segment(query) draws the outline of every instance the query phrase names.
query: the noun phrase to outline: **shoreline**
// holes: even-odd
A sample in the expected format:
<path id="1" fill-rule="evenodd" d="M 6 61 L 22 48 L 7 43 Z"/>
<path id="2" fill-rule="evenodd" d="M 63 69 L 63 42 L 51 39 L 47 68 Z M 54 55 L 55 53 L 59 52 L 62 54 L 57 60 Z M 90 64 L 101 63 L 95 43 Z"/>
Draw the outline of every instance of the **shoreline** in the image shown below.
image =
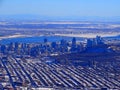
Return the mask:
<path id="1" fill-rule="evenodd" d="M 71 37 L 84 38 L 95 38 L 96 36 L 107 37 L 114 37 L 120 35 L 120 33 L 105 34 L 102 33 L 98 34 L 100 33 L 96 34 L 92 34 L 88 33 L 90 34 L 55 34 L 55 36 L 60 36 Z"/>
<path id="2" fill-rule="evenodd" d="M 10 36 L 6 36 L 0 37 L 0 40 L 7 39 L 18 38 L 31 37 L 33 36 L 27 35 L 12 35 Z"/>
<path id="3" fill-rule="evenodd" d="M 94 34 L 91 33 L 87 34 L 61 34 L 47 35 L 48 36 L 53 36 L 66 37 L 70 37 L 83 38 L 95 38 L 96 36 L 107 37 L 115 37 L 120 35 L 120 33 L 104 34 L 100 33 L 101 34 Z M 16 35 L 6 36 L 0 37 L 0 40 L 7 39 L 20 38 L 33 37 L 37 37 L 46 36 L 44 35 L 24 35 L 18 34 L 20 35 Z"/>

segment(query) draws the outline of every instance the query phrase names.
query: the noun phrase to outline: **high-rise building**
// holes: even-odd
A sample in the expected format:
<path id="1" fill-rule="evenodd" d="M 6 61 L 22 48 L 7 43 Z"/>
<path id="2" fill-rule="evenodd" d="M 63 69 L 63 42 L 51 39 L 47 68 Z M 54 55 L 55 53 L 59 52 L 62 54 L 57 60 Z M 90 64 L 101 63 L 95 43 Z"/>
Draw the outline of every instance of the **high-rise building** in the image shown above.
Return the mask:
<path id="1" fill-rule="evenodd" d="M 96 45 L 103 44 L 101 36 L 96 36 Z"/>
<path id="2" fill-rule="evenodd" d="M 46 37 L 44 40 L 44 43 L 47 43 L 48 41 Z"/>
<path id="3" fill-rule="evenodd" d="M 86 45 L 87 49 L 88 47 L 92 47 L 93 45 L 93 41 L 91 39 L 87 39 L 87 43 Z"/>
<path id="4" fill-rule="evenodd" d="M 76 39 L 75 36 L 72 40 L 72 47 L 76 47 Z"/>

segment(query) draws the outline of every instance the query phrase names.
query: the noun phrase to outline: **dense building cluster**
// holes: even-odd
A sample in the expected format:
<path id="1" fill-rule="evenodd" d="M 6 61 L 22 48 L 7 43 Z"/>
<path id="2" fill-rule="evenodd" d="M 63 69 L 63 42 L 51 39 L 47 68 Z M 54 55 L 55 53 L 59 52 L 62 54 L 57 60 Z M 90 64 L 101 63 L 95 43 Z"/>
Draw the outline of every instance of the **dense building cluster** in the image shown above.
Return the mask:
<path id="1" fill-rule="evenodd" d="M 118 78 L 119 74 L 118 72 L 114 73 L 113 67 L 108 65 L 111 65 L 106 63 L 106 65 L 100 64 L 100 66 L 95 68 L 90 67 L 86 67 L 78 66 L 77 67 L 73 66 L 58 64 L 53 63 L 51 64 L 46 64 L 45 62 L 38 58 L 21 58 L 13 56 L 9 56 L 9 57 L 6 58 L 6 57 L 1 58 L 0 63 L 0 80 L 1 84 L 0 88 L 1 88 L 9 90 L 32 90 L 55 90 L 96 90 L 118 90 L 120 87 L 120 79 Z"/>
<path id="2" fill-rule="evenodd" d="M 109 57 L 109 54 L 106 54 L 106 56 L 99 54 L 98 54 L 96 61 L 92 56 L 92 59 L 89 53 L 94 52 L 98 53 L 102 52 L 106 52 L 106 53 L 110 52 L 110 50 L 106 44 L 105 44 L 100 36 L 96 36 L 96 38 L 91 39 L 87 39 L 86 42 L 79 42 L 74 38 L 69 42 L 63 39 L 59 42 L 50 42 L 45 38 L 43 43 L 19 43 L 19 42 L 2 45 L 0 45 L 0 90 L 53 90 L 104 90 L 118 90 L 120 87 L 120 66 L 119 68 L 120 63 L 119 54 Z M 80 64 L 78 63 L 83 63 L 88 64 L 85 66 Z M 110 58 L 114 60 L 108 60 L 106 59 L 111 59 Z M 80 65 L 73 64 L 76 63 Z M 89 55 L 86 54 L 88 53 Z"/>
<path id="3" fill-rule="evenodd" d="M 76 38 L 73 38 L 71 42 L 70 40 L 69 42 L 63 39 L 59 42 L 47 42 L 49 41 L 45 38 L 43 43 L 23 43 L 17 42 L 4 45 L 0 45 L 0 49 L 1 53 L 6 54 L 14 54 L 12 53 L 19 55 L 28 55 L 36 57 L 37 56 L 42 54 L 47 55 L 52 55 L 50 54 L 55 55 L 65 53 L 83 52 L 86 52 L 90 50 L 91 48 L 94 52 L 96 49 L 96 48 L 94 48 L 92 47 L 97 47 L 98 50 L 99 45 L 101 47 L 103 48 L 100 48 L 104 51 L 108 48 L 104 46 L 106 45 L 103 42 L 103 41 L 100 36 L 96 36 L 96 38 L 92 39 L 87 39 L 87 41 L 85 42 L 80 42 L 76 41 Z"/>

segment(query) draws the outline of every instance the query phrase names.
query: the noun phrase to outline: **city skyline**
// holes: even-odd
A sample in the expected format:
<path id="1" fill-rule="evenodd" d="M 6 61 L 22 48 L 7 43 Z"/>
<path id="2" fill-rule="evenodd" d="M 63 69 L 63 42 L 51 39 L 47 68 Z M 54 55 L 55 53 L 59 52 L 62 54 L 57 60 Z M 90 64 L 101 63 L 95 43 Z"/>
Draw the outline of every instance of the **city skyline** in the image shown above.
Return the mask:
<path id="1" fill-rule="evenodd" d="M 120 90 L 120 19 L 119 0 L 0 0 L 0 90 Z"/>

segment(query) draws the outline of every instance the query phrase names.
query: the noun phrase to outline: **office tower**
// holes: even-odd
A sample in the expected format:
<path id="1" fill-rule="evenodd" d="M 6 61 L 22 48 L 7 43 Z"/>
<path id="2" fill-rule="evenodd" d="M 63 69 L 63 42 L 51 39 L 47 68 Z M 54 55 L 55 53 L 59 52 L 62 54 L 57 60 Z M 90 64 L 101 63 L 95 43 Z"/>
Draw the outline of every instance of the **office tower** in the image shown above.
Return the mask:
<path id="1" fill-rule="evenodd" d="M 48 41 L 46 37 L 44 40 L 44 43 L 47 43 Z"/>
<path id="2" fill-rule="evenodd" d="M 92 47 L 93 45 L 93 41 L 91 39 L 87 39 L 87 43 L 86 45 L 87 49 L 88 47 Z"/>
<path id="3" fill-rule="evenodd" d="M 96 36 L 96 45 L 103 44 L 101 36 Z"/>
<path id="4" fill-rule="evenodd" d="M 76 47 L 76 39 L 75 36 L 72 40 L 72 47 Z"/>

